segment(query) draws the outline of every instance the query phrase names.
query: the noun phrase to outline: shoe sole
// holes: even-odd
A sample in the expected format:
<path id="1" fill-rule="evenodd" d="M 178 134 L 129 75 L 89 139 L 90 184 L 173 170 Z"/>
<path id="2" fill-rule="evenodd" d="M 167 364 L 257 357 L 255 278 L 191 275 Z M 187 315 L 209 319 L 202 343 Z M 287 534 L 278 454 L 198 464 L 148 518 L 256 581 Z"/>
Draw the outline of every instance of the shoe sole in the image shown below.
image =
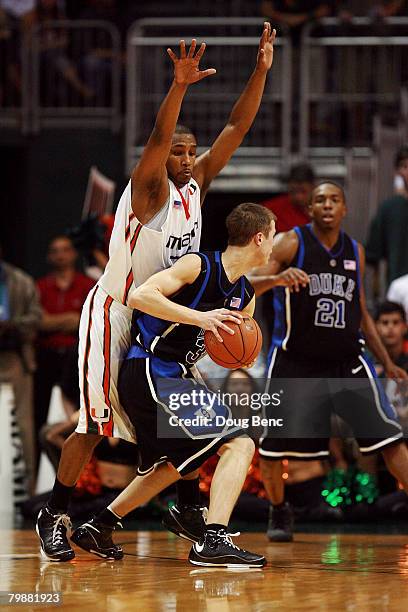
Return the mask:
<path id="1" fill-rule="evenodd" d="M 267 562 L 260 564 L 253 563 L 249 564 L 245 564 L 231 563 L 229 564 L 213 563 L 194 561 L 189 559 L 189 562 L 194 565 L 206 567 L 217 567 L 224 568 L 222 567 L 242 569 L 247 568 L 261 568 L 265 566 Z"/>
<path id="2" fill-rule="evenodd" d="M 63 559 L 56 557 L 52 557 L 48 555 L 45 551 L 43 547 L 43 542 L 39 532 L 38 525 L 36 525 L 35 530 L 39 538 L 40 542 L 40 553 L 42 558 L 47 561 L 54 562 L 68 562 L 74 559 L 75 557 L 75 553 L 76 552 L 72 551 L 73 555 L 71 558 L 67 559 Z"/>
<path id="3" fill-rule="evenodd" d="M 79 548 L 84 551 L 95 555 L 106 560 L 111 560 L 118 561 L 123 559 L 123 556 L 119 558 L 102 553 L 95 550 L 91 548 L 87 548 L 82 545 L 75 539 L 74 535 L 74 533 L 72 538 L 71 536 L 71 541 Z"/>
<path id="4" fill-rule="evenodd" d="M 169 531 L 182 538 L 186 540 L 194 543 L 198 543 L 200 539 L 194 539 L 180 532 L 176 529 L 168 525 L 162 521 L 162 525 Z"/>

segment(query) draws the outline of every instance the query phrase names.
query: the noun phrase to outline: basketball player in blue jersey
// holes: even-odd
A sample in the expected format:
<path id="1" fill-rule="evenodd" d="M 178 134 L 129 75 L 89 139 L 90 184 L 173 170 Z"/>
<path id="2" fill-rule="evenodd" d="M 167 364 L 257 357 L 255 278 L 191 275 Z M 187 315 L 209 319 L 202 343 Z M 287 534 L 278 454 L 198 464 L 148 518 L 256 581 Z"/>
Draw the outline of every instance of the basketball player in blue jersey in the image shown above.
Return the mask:
<path id="1" fill-rule="evenodd" d="M 243 92 L 234 107 L 227 123 L 209 150 L 197 157 L 197 141 L 190 130 L 177 124 L 182 102 L 189 86 L 214 74 L 214 69 L 201 70 L 199 65 L 205 49 L 204 43 L 197 52 L 195 39 L 187 52 L 184 40 L 180 42 L 180 57 L 168 48 L 168 53 L 174 65 L 174 79 L 167 95 L 160 106 L 152 133 L 118 205 L 109 250 L 109 259 L 105 272 L 85 302 L 81 317 L 79 336 L 80 417 L 77 429 L 64 444 L 56 480 L 50 499 L 40 512 L 36 526 L 43 556 L 52 561 L 68 561 L 75 556 L 67 538 L 70 522 L 67 512 L 70 497 L 84 465 L 88 462 L 95 447 L 104 435 L 134 441 L 134 428 L 119 403 L 117 384 L 119 366 L 129 346 L 132 311 L 129 302 L 130 292 L 155 273 L 169 266 L 181 256 L 190 251 L 198 250 L 201 232 L 201 205 L 212 180 L 228 162 L 254 121 L 260 104 L 268 72 L 272 66 L 275 31 L 265 22 L 260 41 L 255 68 Z M 201 523 L 201 512 L 196 502 L 199 497 L 198 474 L 178 483 L 179 510 L 178 515 L 179 532 L 190 532 L 197 520 Z"/>
<path id="2" fill-rule="evenodd" d="M 258 295 L 277 284 L 277 279 L 288 273 L 296 279 L 292 290 L 277 287 L 274 292 L 275 321 L 268 375 L 268 386 L 276 384 L 283 392 L 281 417 L 287 422 L 283 433 L 265 429 L 260 442 L 261 470 L 264 484 L 271 503 L 267 535 L 271 541 L 292 541 L 293 517 L 291 508 L 284 498 L 284 482 L 281 475 L 281 459 L 317 459 L 327 457 L 330 432 L 330 415 L 333 410 L 350 426 L 363 454 L 381 451 L 389 470 L 408 492 L 408 451 L 394 410 L 387 399 L 373 367 L 363 350 L 364 338 L 370 350 L 384 367 L 386 377 L 393 379 L 407 379 L 407 373 L 392 362 L 378 335 L 375 325 L 367 310 L 363 286 L 365 261 L 363 248 L 340 229 L 346 211 L 345 195 L 341 187 L 329 181 L 319 184 L 312 193 L 310 224 L 278 235 L 271 260 L 265 268 L 257 271 L 251 280 Z M 269 417 L 279 416 L 272 407 L 266 411 Z"/>
<path id="3" fill-rule="evenodd" d="M 227 217 L 228 245 L 226 251 L 189 254 L 179 259 L 171 268 L 154 275 L 132 293 L 130 300 L 135 309 L 132 327 L 133 344 L 121 368 L 119 386 L 121 404 L 135 427 L 140 455 L 139 476 L 129 487 L 132 495 L 126 490 L 106 509 L 95 518 L 79 527 L 71 537 L 73 542 L 84 549 L 105 558 L 118 559 L 123 557 L 123 550 L 112 542 L 112 532 L 121 518 L 185 475 L 199 468 L 206 459 L 216 453 L 221 455 L 212 480 L 208 518 L 198 542 L 194 544 L 189 557 L 190 563 L 207 566 L 263 567 L 265 557 L 245 551 L 233 544 L 228 529 L 229 519 L 244 482 L 254 451 L 253 441 L 243 433 L 239 423 L 228 424 L 224 419 L 231 419 L 232 412 L 195 377 L 194 364 L 205 355 L 204 330 L 211 330 L 222 341 L 217 328 L 232 331 L 222 322 L 227 318 L 241 324 L 239 310 L 253 315 L 255 303 L 254 290 L 244 275 L 255 265 L 264 265 L 270 257 L 275 229 L 273 213 L 260 205 L 248 203 L 237 206 Z M 232 304 L 237 310 L 231 313 Z M 177 404 L 177 398 L 185 398 Z"/>

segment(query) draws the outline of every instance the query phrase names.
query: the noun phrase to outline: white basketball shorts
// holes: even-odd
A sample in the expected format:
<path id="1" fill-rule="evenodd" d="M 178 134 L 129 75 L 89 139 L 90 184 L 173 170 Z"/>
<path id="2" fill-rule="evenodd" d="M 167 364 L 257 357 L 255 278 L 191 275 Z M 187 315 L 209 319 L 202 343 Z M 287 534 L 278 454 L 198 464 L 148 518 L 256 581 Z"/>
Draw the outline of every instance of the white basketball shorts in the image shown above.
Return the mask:
<path id="1" fill-rule="evenodd" d="M 134 428 L 119 402 L 117 383 L 120 366 L 130 346 L 130 338 L 132 310 L 112 298 L 101 287 L 97 286 L 89 292 L 82 310 L 79 331 L 79 357 L 80 415 L 76 433 L 89 433 L 121 438 L 128 441 L 135 442 Z"/>

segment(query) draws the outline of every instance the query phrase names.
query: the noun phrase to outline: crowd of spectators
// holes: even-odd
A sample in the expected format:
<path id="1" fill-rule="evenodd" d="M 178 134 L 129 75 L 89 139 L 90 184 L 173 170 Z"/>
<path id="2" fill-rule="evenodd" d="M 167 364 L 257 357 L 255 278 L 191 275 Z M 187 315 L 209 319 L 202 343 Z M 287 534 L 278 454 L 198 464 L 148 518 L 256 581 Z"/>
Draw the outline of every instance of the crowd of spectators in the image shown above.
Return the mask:
<path id="1" fill-rule="evenodd" d="M 66 103 L 72 98 L 78 105 L 105 101 L 109 99 L 109 74 L 115 54 L 108 33 L 102 30 L 94 37 L 83 34 L 83 39 L 69 30 L 57 24 L 63 20 L 95 20 L 108 22 L 116 27 L 121 39 L 120 63 L 126 61 L 126 32 L 133 22 L 143 18 L 154 17 L 257 16 L 269 19 L 279 32 L 288 32 L 296 48 L 303 26 L 307 23 L 327 16 L 338 16 L 346 23 L 354 16 L 366 15 L 376 23 L 390 16 L 407 14 L 407 0 L 378 0 L 374 2 L 351 0 L 240 0 L 220 0 L 210 3 L 204 1 L 172 3 L 156 0 L 147 3 L 122 0 L 0 0 L 0 105 L 9 106 L 21 97 L 22 87 L 21 64 L 21 42 L 38 26 L 43 26 L 40 31 L 39 45 L 42 81 L 59 90 L 53 94 Z M 56 74 L 61 81 L 57 87 L 55 81 Z M 50 93 L 49 105 L 53 101 Z"/>

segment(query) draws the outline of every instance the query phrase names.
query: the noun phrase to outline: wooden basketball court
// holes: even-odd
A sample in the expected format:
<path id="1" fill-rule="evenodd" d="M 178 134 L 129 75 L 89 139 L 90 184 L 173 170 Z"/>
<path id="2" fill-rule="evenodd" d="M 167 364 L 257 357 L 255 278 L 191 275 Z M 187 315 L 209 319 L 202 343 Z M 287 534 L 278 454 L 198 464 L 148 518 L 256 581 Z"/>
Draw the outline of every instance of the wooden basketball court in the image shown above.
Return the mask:
<path id="1" fill-rule="evenodd" d="M 243 534 L 238 540 L 241 545 L 266 555 L 269 565 L 263 570 L 234 570 L 195 567 L 186 561 L 190 544 L 166 532 L 118 532 L 116 539 L 121 542 L 126 554 L 121 562 L 108 562 L 77 550 L 77 559 L 68 563 L 43 562 L 39 555 L 36 535 L 31 531 L 2 530 L 1 535 L 0 572 L 0 590 L 10 592 L 62 593 L 63 604 L 58 609 L 70 610 L 115 611 L 138 610 L 143 612 L 194 611 L 222 612 L 244 610 L 248 611 L 343 610 L 363 612 L 408 610 L 408 535 L 355 535 L 297 534 L 292 544 L 270 544 L 262 533 Z M 26 604 L 23 609 L 47 609 L 40 605 Z M 7 605 L 0 609 L 17 609 Z"/>

